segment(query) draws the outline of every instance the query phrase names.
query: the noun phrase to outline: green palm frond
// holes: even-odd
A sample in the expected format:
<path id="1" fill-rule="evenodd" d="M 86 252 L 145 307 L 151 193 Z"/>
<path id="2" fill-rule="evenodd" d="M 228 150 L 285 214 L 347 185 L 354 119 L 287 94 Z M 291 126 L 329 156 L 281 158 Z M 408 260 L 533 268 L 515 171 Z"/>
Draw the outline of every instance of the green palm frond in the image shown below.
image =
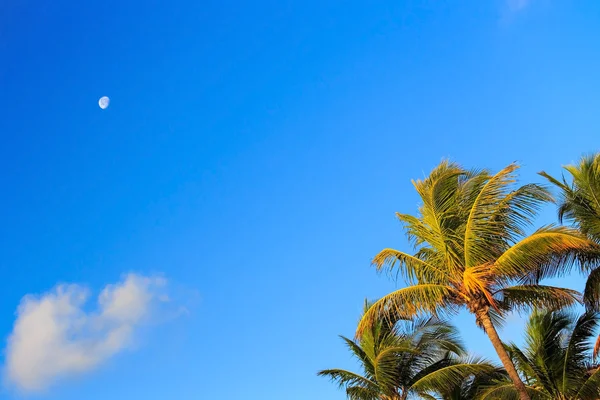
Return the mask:
<path id="1" fill-rule="evenodd" d="M 578 390 L 575 398 L 583 400 L 597 400 L 600 396 L 600 368 L 595 368 L 595 369 L 587 379 L 586 379 L 584 384 Z"/>
<path id="2" fill-rule="evenodd" d="M 494 372 L 497 368 L 490 364 L 474 362 L 458 362 L 440 368 L 435 370 L 414 382 L 412 386 L 413 390 L 420 392 L 437 392 L 442 391 L 449 386 L 459 385 L 469 376 Z"/>
<path id="3" fill-rule="evenodd" d="M 515 344 L 511 344 L 506 346 L 508 352 L 515 365 L 520 372 L 529 380 L 534 382 L 538 382 L 547 383 L 548 380 L 545 374 L 546 369 L 541 369 L 534 361 L 517 346 Z"/>
<path id="4" fill-rule="evenodd" d="M 320 371 L 317 375 L 327 377 L 346 390 L 347 398 L 360 400 L 369 399 L 398 399 L 400 395 L 416 394 L 420 391 L 412 387 L 415 382 L 420 381 L 421 388 L 428 387 L 430 392 L 435 388 L 434 381 L 435 376 L 431 376 L 429 387 L 426 383 L 428 375 L 453 365 L 459 365 L 455 368 L 443 370 L 457 381 L 460 373 L 464 376 L 470 371 L 472 375 L 481 374 L 490 369 L 490 365 L 478 360 L 468 360 L 459 357 L 465 353 L 464 346 L 458 335 L 457 329 L 445 321 L 432 317 L 423 317 L 410 320 L 397 320 L 391 328 L 387 319 L 378 318 L 359 339 L 353 340 L 341 336 L 350 351 L 358 359 L 362 372 L 357 373 L 341 369 L 331 369 Z M 365 302 L 365 314 L 375 306 Z M 444 372 L 440 372 L 437 376 L 442 377 Z"/>
<path id="5" fill-rule="evenodd" d="M 600 373 L 597 373 L 597 366 L 593 364 L 591 341 L 600 323 L 600 318 L 597 313 L 589 311 L 579 316 L 565 310 L 550 311 L 537 309 L 531 315 L 525 329 L 525 345 L 521 348 L 514 345 L 507 346 L 508 351 L 514 363 L 531 388 L 535 388 L 536 393 L 532 398 L 566 399 L 589 400 L 598 399 L 600 395 Z"/>
<path id="6" fill-rule="evenodd" d="M 380 271 L 387 266 L 391 272 L 395 269 L 401 273 L 407 281 L 412 283 L 427 282 L 431 283 L 436 282 L 442 284 L 448 281 L 449 276 L 448 272 L 438 268 L 416 257 L 400 251 L 388 248 L 381 251 L 373 260 L 373 265 Z"/>
<path id="7" fill-rule="evenodd" d="M 382 316 L 399 315 L 409 318 L 428 313 L 436 315 L 439 309 L 451 306 L 450 300 L 451 296 L 455 294 L 454 290 L 448 286 L 435 284 L 420 284 L 398 290 L 387 295 L 375 302 L 363 316 L 359 324 L 357 331 L 357 335 L 359 336 Z"/>
<path id="8" fill-rule="evenodd" d="M 586 312 L 578 318 L 570 334 L 565 350 L 563 372 L 562 390 L 565 392 L 570 388 L 580 385 L 581 375 L 586 373 L 587 368 L 586 366 L 592 352 L 592 346 L 590 340 L 594 335 L 598 327 L 599 322 L 598 314 L 594 312 Z M 596 390 L 600 389 L 599 385 Z"/>
<path id="9" fill-rule="evenodd" d="M 582 157 L 578 165 L 571 165 L 564 167 L 571 177 L 572 181 L 570 184 L 564 179 L 560 181 L 543 172 L 539 173 L 560 189 L 561 196 L 559 204 L 559 219 L 576 224 L 582 231 L 585 234 L 600 242 L 600 153 L 596 154 Z"/>
<path id="10" fill-rule="evenodd" d="M 368 388 L 374 388 L 378 384 L 358 374 L 349 371 L 338 369 L 329 369 L 327 370 L 318 371 L 317 375 L 329 378 L 336 383 L 341 387 L 348 387 L 350 386 Z"/>
<path id="11" fill-rule="evenodd" d="M 499 278 L 524 281 L 530 283 L 535 283 L 544 278 L 560 276 L 569 272 L 571 267 L 576 263 L 583 253 L 590 253 L 598 250 L 596 245 L 585 238 L 578 230 L 560 226 L 546 226 L 538 230 L 529 236 L 523 239 L 510 248 L 495 261 L 493 269 Z"/>
<path id="12" fill-rule="evenodd" d="M 512 240 L 511 236 L 512 232 L 506 230 L 502 218 L 493 219 L 496 210 L 506 196 L 509 185 L 515 181 L 515 177 L 512 173 L 519 167 L 515 164 L 511 164 L 490 178 L 481 189 L 477 191 L 477 196 L 471 208 L 466 224 L 464 236 L 464 260 L 465 268 L 486 263 L 500 255 L 504 249 L 501 247 L 490 247 L 488 241 L 482 238 L 494 238 L 498 236 L 502 237 L 506 241 Z"/>
<path id="13" fill-rule="evenodd" d="M 588 309 L 600 310 L 600 268 L 596 268 L 589 273 L 586 283 L 583 295 L 583 300 L 585 304 Z"/>
<path id="14" fill-rule="evenodd" d="M 491 386 L 485 389 L 477 396 L 477 400 L 519 400 L 519 395 L 512 383 L 503 383 Z M 525 387 L 532 399 L 554 400 L 554 398 L 539 390 L 530 386 Z"/>
<path id="15" fill-rule="evenodd" d="M 376 389 L 372 389 L 364 387 L 358 386 L 353 386 L 346 388 L 346 393 L 349 400 L 381 400 L 380 392 Z"/>
<path id="16" fill-rule="evenodd" d="M 374 344 L 370 345 L 369 346 L 369 342 L 372 336 L 366 335 L 363 342 L 362 346 L 347 337 L 341 336 L 340 337 L 344 342 L 354 357 L 357 358 L 367 372 L 372 375 L 374 374 L 374 368 L 373 361 L 376 356 L 375 353 Z"/>
<path id="17" fill-rule="evenodd" d="M 414 318 L 409 329 L 410 334 L 406 335 L 413 339 L 412 341 L 414 348 L 423 353 L 428 352 L 432 347 L 437 351 L 443 351 L 458 356 L 466 355 L 466 349 L 458 331 L 456 327 L 444 320 L 433 317 L 427 318 Z"/>
<path id="18" fill-rule="evenodd" d="M 573 305 L 581 302 L 581 297 L 580 293 L 574 290 L 552 286 L 538 285 L 519 285 L 501 289 L 495 294 L 503 304 L 503 308 L 514 310 L 523 311 L 530 310 L 533 305 L 538 308 L 551 309 L 559 309 Z"/>

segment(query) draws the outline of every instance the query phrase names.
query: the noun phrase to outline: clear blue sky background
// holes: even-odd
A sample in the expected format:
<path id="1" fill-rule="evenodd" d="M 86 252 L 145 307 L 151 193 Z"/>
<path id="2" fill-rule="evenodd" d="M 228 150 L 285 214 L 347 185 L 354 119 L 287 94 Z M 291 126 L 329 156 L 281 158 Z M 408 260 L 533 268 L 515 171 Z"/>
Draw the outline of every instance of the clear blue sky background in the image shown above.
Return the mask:
<path id="1" fill-rule="evenodd" d="M 418 203 L 409 179 L 422 177 L 445 156 L 467 165 L 497 169 L 515 160 L 523 162 L 523 181 L 537 180 L 535 173 L 542 169 L 555 173 L 585 152 L 597 150 L 600 124 L 600 4 L 596 1 L 355 1 L 57 1 L 7 0 L 0 2 L 0 218 L 0 332 L 5 338 L 11 331 L 16 308 L 22 295 L 47 291 L 58 282 L 79 282 L 97 289 L 128 272 L 161 272 L 182 292 L 198 291 L 200 299 L 187 316 L 146 331 L 138 350 L 121 354 L 90 374 L 58 384 L 38 399 L 310 399 L 344 399 L 344 394 L 314 373 L 320 368 L 355 366 L 336 335 L 352 335 L 364 297 L 377 297 L 396 287 L 369 267 L 371 257 L 383 247 L 409 248 L 393 212 L 414 212 Z M 471 350 L 490 357 L 493 351 L 468 315 L 457 318 Z M 103 94 L 111 97 L 111 106 L 103 112 L 96 103 Z M 554 211 L 548 209 L 538 222 L 554 222 Z M 514 325 L 504 331 L 507 338 L 516 338 Z M 579 289 L 582 280 L 573 277 L 567 283 Z M 17 398 L 9 390 L 1 398 Z"/>

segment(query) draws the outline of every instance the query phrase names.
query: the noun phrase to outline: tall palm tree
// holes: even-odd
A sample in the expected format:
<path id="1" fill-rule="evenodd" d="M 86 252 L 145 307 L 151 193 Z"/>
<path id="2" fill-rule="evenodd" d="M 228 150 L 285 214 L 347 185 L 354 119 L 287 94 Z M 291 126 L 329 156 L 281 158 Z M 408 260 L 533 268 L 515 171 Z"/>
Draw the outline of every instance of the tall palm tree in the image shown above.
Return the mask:
<path id="1" fill-rule="evenodd" d="M 528 400 L 530 397 L 497 333 L 496 326 L 508 310 L 527 307 L 532 304 L 555 308 L 570 305 L 579 300 L 577 291 L 538 284 L 541 279 L 560 274 L 573 264 L 580 254 L 591 252 L 596 247 L 577 230 L 566 227 L 550 226 L 543 227 L 525 237 L 525 229 L 529 226 L 540 205 L 551 200 L 550 194 L 542 186 L 531 184 L 514 187 L 517 164 L 512 164 L 493 175 L 487 171 L 466 171 L 455 163 L 443 162 L 426 179 L 413 182 L 422 202 L 417 215 L 397 214 L 415 248 L 414 255 L 391 249 L 384 249 L 374 259 L 373 264 L 380 270 L 388 267 L 401 273 L 410 285 L 393 292 L 374 303 L 361 320 L 357 332 L 359 338 L 380 315 L 400 315 L 407 318 L 425 314 L 436 315 L 465 308 L 475 316 L 477 325 L 485 331 L 522 400 Z"/>
<path id="2" fill-rule="evenodd" d="M 348 398 L 352 400 L 402 400 L 410 397 L 434 398 L 432 394 L 445 390 L 450 385 L 458 386 L 470 376 L 494 371 L 495 367 L 481 360 L 465 358 L 465 351 L 455 328 L 443 321 L 431 317 L 412 321 L 395 321 L 387 319 L 379 319 L 364 333 L 360 340 L 352 340 L 342 336 L 343 341 L 360 363 L 362 374 L 340 369 L 331 369 L 320 371 L 317 375 L 328 377 L 345 388 Z"/>
<path id="3" fill-rule="evenodd" d="M 567 222 L 576 226 L 593 241 L 600 244 L 600 153 L 582 157 L 578 165 L 569 165 L 564 168 L 571 177 L 571 184 L 563 177 L 561 181 L 544 172 L 539 173 L 560 189 L 558 214 L 560 223 Z M 584 294 L 584 299 L 588 307 L 600 311 L 600 269 L 594 269 L 595 265 L 587 265 L 589 274 Z"/>
<path id="4" fill-rule="evenodd" d="M 525 345 L 522 349 L 513 344 L 507 346 L 508 351 L 524 379 L 533 398 L 543 400 L 597 400 L 600 396 L 600 370 L 593 361 L 591 340 L 600 322 L 599 315 L 591 310 L 578 317 L 568 311 L 560 310 L 558 311 L 536 311 L 530 317 L 526 329 Z M 514 386 L 504 383 L 489 387 L 479 396 L 481 400 L 502 398 L 507 399 L 517 398 Z"/>

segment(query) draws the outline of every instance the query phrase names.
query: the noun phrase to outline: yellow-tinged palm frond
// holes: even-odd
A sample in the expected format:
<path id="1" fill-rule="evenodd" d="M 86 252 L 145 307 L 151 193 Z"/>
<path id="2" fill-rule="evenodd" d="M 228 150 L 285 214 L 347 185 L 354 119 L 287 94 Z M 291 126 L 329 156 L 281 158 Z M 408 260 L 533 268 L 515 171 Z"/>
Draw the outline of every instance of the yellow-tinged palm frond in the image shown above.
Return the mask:
<path id="1" fill-rule="evenodd" d="M 446 285 L 430 284 L 420 284 L 401 289 L 391 293 L 376 301 L 364 315 L 359 323 L 357 330 L 357 337 L 359 337 L 382 316 L 388 318 L 391 316 L 402 316 L 407 318 L 411 318 L 423 314 L 431 314 L 436 315 L 440 309 L 446 308 L 452 305 L 451 299 L 458 294 L 454 289 Z"/>
<path id="2" fill-rule="evenodd" d="M 559 276 L 567 273 L 583 254 L 593 254 L 598 252 L 598 246 L 587 239 L 576 229 L 560 226 L 547 226 L 539 229 L 529 236 L 523 239 L 508 249 L 495 261 L 493 269 L 499 279 L 509 280 L 519 280 L 529 283 L 537 283 L 543 278 Z"/>
<path id="3" fill-rule="evenodd" d="M 519 187 L 506 195 L 498 204 L 493 212 L 491 219 L 495 226 L 501 226 L 504 233 L 502 237 L 507 239 L 512 242 L 525 235 L 525 228 L 531 226 L 534 218 L 539 211 L 542 204 L 552 201 L 553 199 L 551 195 L 546 188 L 537 184 L 526 184 Z"/>
<path id="4" fill-rule="evenodd" d="M 485 238 L 493 238 L 500 235 L 501 237 L 505 234 L 501 219 L 494 220 L 495 211 L 507 194 L 507 188 L 516 181 L 513 172 L 519 167 L 515 164 L 511 164 L 490 178 L 478 192 L 474 202 L 470 209 L 469 215 L 466 224 L 464 238 L 464 258 L 465 268 L 486 263 L 495 258 L 495 251 L 500 252 L 504 250 L 501 245 L 498 248 L 490 247 L 490 242 Z"/>
<path id="5" fill-rule="evenodd" d="M 438 283 L 442 284 L 448 282 L 450 276 L 446 271 L 416 257 L 400 251 L 388 248 L 383 250 L 374 257 L 373 264 L 380 272 L 383 268 L 388 267 L 390 271 L 396 268 L 410 283 Z"/>

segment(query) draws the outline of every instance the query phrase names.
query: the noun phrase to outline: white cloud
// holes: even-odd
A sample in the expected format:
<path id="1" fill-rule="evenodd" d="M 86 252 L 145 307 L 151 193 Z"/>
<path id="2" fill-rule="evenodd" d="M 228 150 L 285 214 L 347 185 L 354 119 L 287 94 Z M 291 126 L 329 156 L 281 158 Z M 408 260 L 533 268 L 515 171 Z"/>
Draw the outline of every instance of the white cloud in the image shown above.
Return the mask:
<path id="1" fill-rule="evenodd" d="M 31 392 L 41 391 L 57 380 L 65 378 L 91 370 L 119 352 L 133 346 L 134 330 L 151 316 L 154 302 L 163 298 L 166 281 L 162 279 L 129 274 L 119 283 L 107 285 L 99 295 L 97 309 L 89 312 L 84 308 L 89 296 L 89 290 L 79 285 L 59 285 L 51 291 L 40 296 L 27 295 L 22 299 L 17 311 L 17 318 L 7 344 L 5 373 L 7 380 L 22 391 Z"/>

